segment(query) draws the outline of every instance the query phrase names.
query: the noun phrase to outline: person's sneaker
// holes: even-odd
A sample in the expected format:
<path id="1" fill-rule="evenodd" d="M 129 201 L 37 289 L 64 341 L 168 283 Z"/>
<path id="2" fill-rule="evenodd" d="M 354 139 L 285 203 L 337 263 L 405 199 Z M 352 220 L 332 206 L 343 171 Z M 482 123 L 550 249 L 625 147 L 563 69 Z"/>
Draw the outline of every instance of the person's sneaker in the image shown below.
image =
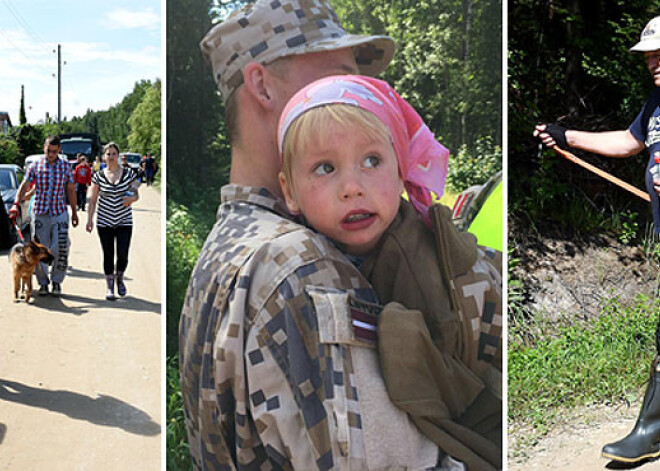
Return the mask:
<path id="1" fill-rule="evenodd" d="M 48 285 L 40 285 L 40 287 L 38 291 L 38 295 L 41 296 L 47 295 L 49 294 Z"/>
<path id="2" fill-rule="evenodd" d="M 52 285 L 52 294 L 55 296 L 60 296 L 62 293 L 61 285 L 58 283 L 53 282 Z"/>
<path id="3" fill-rule="evenodd" d="M 127 293 L 127 289 L 124 283 L 123 278 L 123 272 L 118 272 L 116 275 L 116 280 L 117 292 L 120 297 L 124 297 Z"/>

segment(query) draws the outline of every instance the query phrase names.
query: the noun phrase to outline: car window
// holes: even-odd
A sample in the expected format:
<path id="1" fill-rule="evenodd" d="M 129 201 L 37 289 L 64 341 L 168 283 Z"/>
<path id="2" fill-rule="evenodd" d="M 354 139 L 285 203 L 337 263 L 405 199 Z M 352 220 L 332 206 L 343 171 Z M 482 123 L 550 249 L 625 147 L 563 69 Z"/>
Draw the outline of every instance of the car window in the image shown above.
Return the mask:
<path id="1" fill-rule="evenodd" d="M 14 177 L 13 177 L 11 169 L 0 169 L 0 187 L 7 189 L 8 188 L 16 188 L 15 183 Z"/>
<path id="2" fill-rule="evenodd" d="M 24 176 L 25 175 L 23 170 L 19 169 L 16 172 L 16 177 L 18 185 L 20 185 L 23 180 Z"/>

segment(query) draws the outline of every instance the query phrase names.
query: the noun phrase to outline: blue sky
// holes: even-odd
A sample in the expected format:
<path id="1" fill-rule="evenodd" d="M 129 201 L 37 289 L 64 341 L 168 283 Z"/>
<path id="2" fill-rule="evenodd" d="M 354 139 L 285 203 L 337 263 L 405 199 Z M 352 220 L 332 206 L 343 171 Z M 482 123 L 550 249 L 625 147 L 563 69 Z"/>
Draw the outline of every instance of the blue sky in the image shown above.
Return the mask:
<path id="1" fill-rule="evenodd" d="M 21 85 L 25 86 L 26 121 L 33 123 L 43 121 L 47 111 L 53 119 L 57 119 L 58 106 L 57 93 L 57 45 L 61 44 L 62 62 L 62 119 L 83 115 L 87 109 L 104 110 L 120 102 L 125 95 L 131 92 L 135 83 L 143 79 L 154 81 L 164 75 L 161 65 L 161 0 L 100 1 L 96 0 L 0 0 L 0 111 L 8 111 L 14 126 L 19 123 Z"/>

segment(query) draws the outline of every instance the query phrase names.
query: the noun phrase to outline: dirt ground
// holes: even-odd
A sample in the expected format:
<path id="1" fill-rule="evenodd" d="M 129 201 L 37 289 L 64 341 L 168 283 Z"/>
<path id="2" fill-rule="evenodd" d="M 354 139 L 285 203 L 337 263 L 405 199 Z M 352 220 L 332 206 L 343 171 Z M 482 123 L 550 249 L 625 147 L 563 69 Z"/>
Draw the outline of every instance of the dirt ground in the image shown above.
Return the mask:
<path id="1" fill-rule="evenodd" d="M 100 243 L 95 230 L 91 235 L 85 231 L 87 212 L 79 212 L 80 226 L 70 230 L 71 246 L 68 276 L 62 285 L 63 295 L 59 298 L 51 296 L 35 296 L 35 304 L 13 303 L 7 251 L 0 252 L 0 470 L 161 470 L 161 403 L 162 356 L 161 351 L 161 200 L 159 191 L 141 186 L 141 198 L 134 206 L 134 229 L 126 281 L 129 293 L 127 297 L 113 302 L 106 300 Z"/>
<path id="2" fill-rule="evenodd" d="M 516 445 L 516 441 L 524 434 L 525 430 L 510 426 L 509 437 L 509 446 L 508 471 L 597 471 L 611 469 L 638 469 L 642 471 L 660 470 L 660 461 L 646 461 L 635 466 L 616 463 L 601 456 L 601 449 L 606 444 L 620 440 L 628 434 L 634 426 L 641 402 L 641 400 L 631 405 L 617 408 L 602 406 L 585 408 L 571 412 L 571 416 L 565 418 L 565 422 L 553 430 L 536 445 L 531 448 L 523 449 Z M 514 455 L 514 448 L 518 456 Z"/>
<path id="3" fill-rule="evenodd" d="M 611 237 L 601 236 L 579 240 L 559 237 L 537 237 L 533 235 L 518 241 L 514 256 L 520 261 L 514 272 L 516 278 L 524 280 L 526 304 L 536 310 L 543 310 L 551 320 L 568 314 L 584 321 L 598 315 L 602 300 L 616 296 L 623 300 L 635 298 L 640 292 L 651 296 L 657 295 L 659 272 L 658 265 L 650 262 L 642 246 L 628 246 Z M 660 470 L 660 461 L 649 461 L 633 466 L 616 463 L 601 457 L 601 450 L 604 444 L 616 441 L 627 435 L 634 426 L 641 402 L 641 397 L 633 404 L 614 406 L 596 406 L 568 412 L 561 422 L 535 445 L 530 447 L 522 445 L 531 431 L 519 424 L 509 424 L 508 451 L 508 470 L 513 471 L 553 470 L 558 471 L 620 469 Z"/>

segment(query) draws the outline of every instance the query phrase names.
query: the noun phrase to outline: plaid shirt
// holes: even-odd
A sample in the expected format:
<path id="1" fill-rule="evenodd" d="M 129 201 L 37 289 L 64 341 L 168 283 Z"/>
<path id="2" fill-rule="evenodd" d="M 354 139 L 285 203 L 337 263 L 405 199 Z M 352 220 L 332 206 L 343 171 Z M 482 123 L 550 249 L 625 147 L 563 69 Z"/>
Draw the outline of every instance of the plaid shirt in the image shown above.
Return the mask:
<path id="1" fill-rule="evenodd" d="M 35 214 L 40 215 L 47 214 L 58 215 L 66 211 L 66 192 L 67 184 L 74 182 L 73 173 L 70 165 L 59 157 L 54 165 L 50 165 L 45 157 L 29 166 L 26 175 L 26 179 L 31 182 L 35 183 L 36 187 L 34 207 Z"/>

